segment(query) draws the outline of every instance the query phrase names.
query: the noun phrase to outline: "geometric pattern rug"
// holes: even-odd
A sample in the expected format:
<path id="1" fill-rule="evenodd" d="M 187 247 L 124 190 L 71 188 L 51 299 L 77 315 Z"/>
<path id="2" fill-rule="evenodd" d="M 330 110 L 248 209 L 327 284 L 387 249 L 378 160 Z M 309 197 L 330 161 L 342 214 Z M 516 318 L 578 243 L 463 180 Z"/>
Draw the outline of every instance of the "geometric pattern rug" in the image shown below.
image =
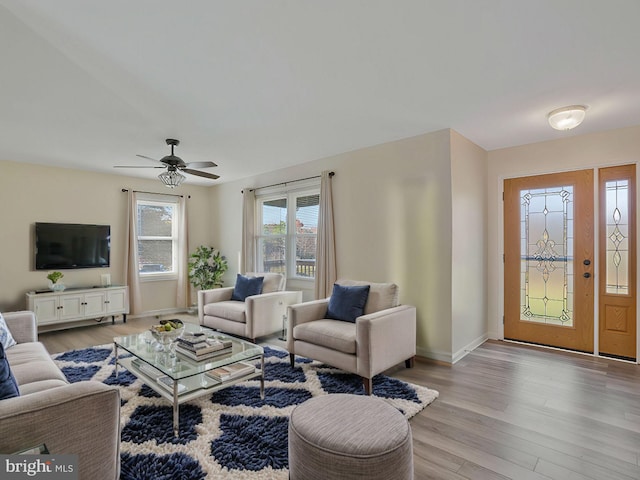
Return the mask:
<path id="1" fill-rule="evenodd" d="M 260 399 L 259 380 L 251 380 L 193 400 L 180 405 L 180 438 L 173 435 L 171 405 L 131 373 L 120 367 L 118 378 L 114 374 L 114 346 L 110 344 L 56 354 L 52 357 L 69 381 L 98 381 L 119 387 L 121 396 L 121 479 L 152 480 L 186 480 L 207 479 L 284 480 L 288 478 L 288 418 L 294 407 L 312 397 L 334 393 L 365 394 L 360 377 L 309 359 L 296 357 L 296 369 L 290 368 L 288 352 L 276 347 L 265 347 L 265 399 Z M 409 419 L 437 399 L 437 391 L 379 374 L 373 380 L 373 394 L 395 407 Z"/>

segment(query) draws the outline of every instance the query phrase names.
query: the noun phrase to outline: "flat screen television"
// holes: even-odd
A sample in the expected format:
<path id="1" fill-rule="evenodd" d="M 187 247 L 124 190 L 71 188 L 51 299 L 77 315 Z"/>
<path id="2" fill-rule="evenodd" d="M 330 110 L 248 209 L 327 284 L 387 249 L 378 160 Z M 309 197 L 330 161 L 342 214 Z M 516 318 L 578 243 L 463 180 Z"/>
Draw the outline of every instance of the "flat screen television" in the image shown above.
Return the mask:
<path id="1" fill-rule="evenodd" d="M 110 225 L 71 224 L 53 223 L 35 223 L 35 270 L 44 270 L 75 269 L 86 268 L 101 268 L 110 266 Z"/>

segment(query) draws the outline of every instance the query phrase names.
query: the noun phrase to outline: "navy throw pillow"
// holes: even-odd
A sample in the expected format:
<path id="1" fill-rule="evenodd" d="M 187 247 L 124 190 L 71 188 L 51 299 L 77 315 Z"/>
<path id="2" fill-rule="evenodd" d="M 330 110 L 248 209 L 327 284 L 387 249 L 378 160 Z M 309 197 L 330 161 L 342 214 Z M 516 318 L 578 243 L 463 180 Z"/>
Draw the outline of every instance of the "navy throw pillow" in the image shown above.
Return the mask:
<path id="1" fill-rule="evenodd" d="M 237 274 L 236 282 L 231 299 L 238 301 L 245 301 L 246 297 L 261 294 L 263 285 L 264 277 L 247 277 L 240 274 Z"/>
<path id="2" fill-rule="evenodd" d="M 4 348 L 0 342 L 0 400 L 20 396 L 16 380 L 11 371 L 8 361 L 6 357 Z"/>
<path id="3" fill-rule="evenodd" d="M 360 286 L 342 286 L 334 283 L 333 291 L 329 301 L 326 318 L 345 321 L 355 323 L 357 317 L 362 316 L 364 312 L 364 308 L 367 301 L 370 289 L 370 285 Z"/>

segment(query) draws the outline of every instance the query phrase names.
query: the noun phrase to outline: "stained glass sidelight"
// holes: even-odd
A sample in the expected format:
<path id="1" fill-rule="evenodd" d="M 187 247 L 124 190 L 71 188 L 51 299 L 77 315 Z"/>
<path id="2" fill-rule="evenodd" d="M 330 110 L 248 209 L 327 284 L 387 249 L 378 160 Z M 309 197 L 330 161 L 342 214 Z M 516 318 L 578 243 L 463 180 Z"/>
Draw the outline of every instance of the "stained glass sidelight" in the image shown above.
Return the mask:
<path id="1" fill-rule="evenodd" d="M 629 260 L 628 229 L 628 198 L 629 180 L 617 180 L 615 181 L 607 181 L 605 185 L 606 193 L 606 222 L 607 234 L 606 257 L 606 293 L 629 295 L 629 287 L 628 264 Z"/>
<path id="2" fill-rule="evenodd" d="M 524 190 L 520 191 L 521 208 L 521 320 L 539 323 L 564 326 L 573 326 L 573 207 L 574 203 L 572 186 L 560 186 L 560 187 Z"/>

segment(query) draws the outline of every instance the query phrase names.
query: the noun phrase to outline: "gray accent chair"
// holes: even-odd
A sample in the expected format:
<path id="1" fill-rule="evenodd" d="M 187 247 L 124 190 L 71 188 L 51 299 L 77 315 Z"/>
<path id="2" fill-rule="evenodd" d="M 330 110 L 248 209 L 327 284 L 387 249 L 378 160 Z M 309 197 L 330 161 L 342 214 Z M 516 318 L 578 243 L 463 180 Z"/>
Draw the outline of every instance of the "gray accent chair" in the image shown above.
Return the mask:
<path id="1" fill-rule="evenodd" d="M 247 297 L 244 302 L 231 300 L 234 287 L 229 287 L 206 290 L 199 290 L 198 295 L 198 309 L 199 323 L 204 326 L 237 336 L 246 338 L 255 342 L 256 338 L 272 334 L 282 329 L 284 316 L 288 306 L 302 301 L 302 291 L 285 291 L 285 276 L 277 273 L 246 273 L 246 276 L 264 276 L 262 294 Z"/>
<path id="2" fill-rule="evenodd" d="M 120 469 L 120 396 L 118 388 L 95 381 L 82 381 L 70 384 L 51 358 L 43 345 L 37 341 L 37 328 L 35 314 L 30 311 L 2 313 L 8 327 L 17 344 L 6 349 L 6 355 L 20 391 L 19 397 L 0 400 L 0 453 L 7 454 L 21 451 L 44 444 L 51 454 L 77 454 L 79 459 L 79 478 L 114 480 L 119 479 Z"/>
<path id="3" fill-rule="evenodd" d="M 357 318 L 355 323 L 325 318 L 329 302 L 329 298 L 293 305 L 288 308 L 288 324 L 287 347 L 290 355 L 291 367 L 295 366 L 295 355 L 311 358 L 358 375 L 362 377 L 365 391 L 368 396 L 372 393 L 372 380 L 374 376 L 404 361 L 407 368 L 412 367 L 416 351 L 416 307 L 399 304 L 399 287 L 392 283 L 377 283 L 349 280 L 339 280 L 335 282 L 342 286 L 370 285 L 370 291 L 364 310 L 364 315 Z"/>

